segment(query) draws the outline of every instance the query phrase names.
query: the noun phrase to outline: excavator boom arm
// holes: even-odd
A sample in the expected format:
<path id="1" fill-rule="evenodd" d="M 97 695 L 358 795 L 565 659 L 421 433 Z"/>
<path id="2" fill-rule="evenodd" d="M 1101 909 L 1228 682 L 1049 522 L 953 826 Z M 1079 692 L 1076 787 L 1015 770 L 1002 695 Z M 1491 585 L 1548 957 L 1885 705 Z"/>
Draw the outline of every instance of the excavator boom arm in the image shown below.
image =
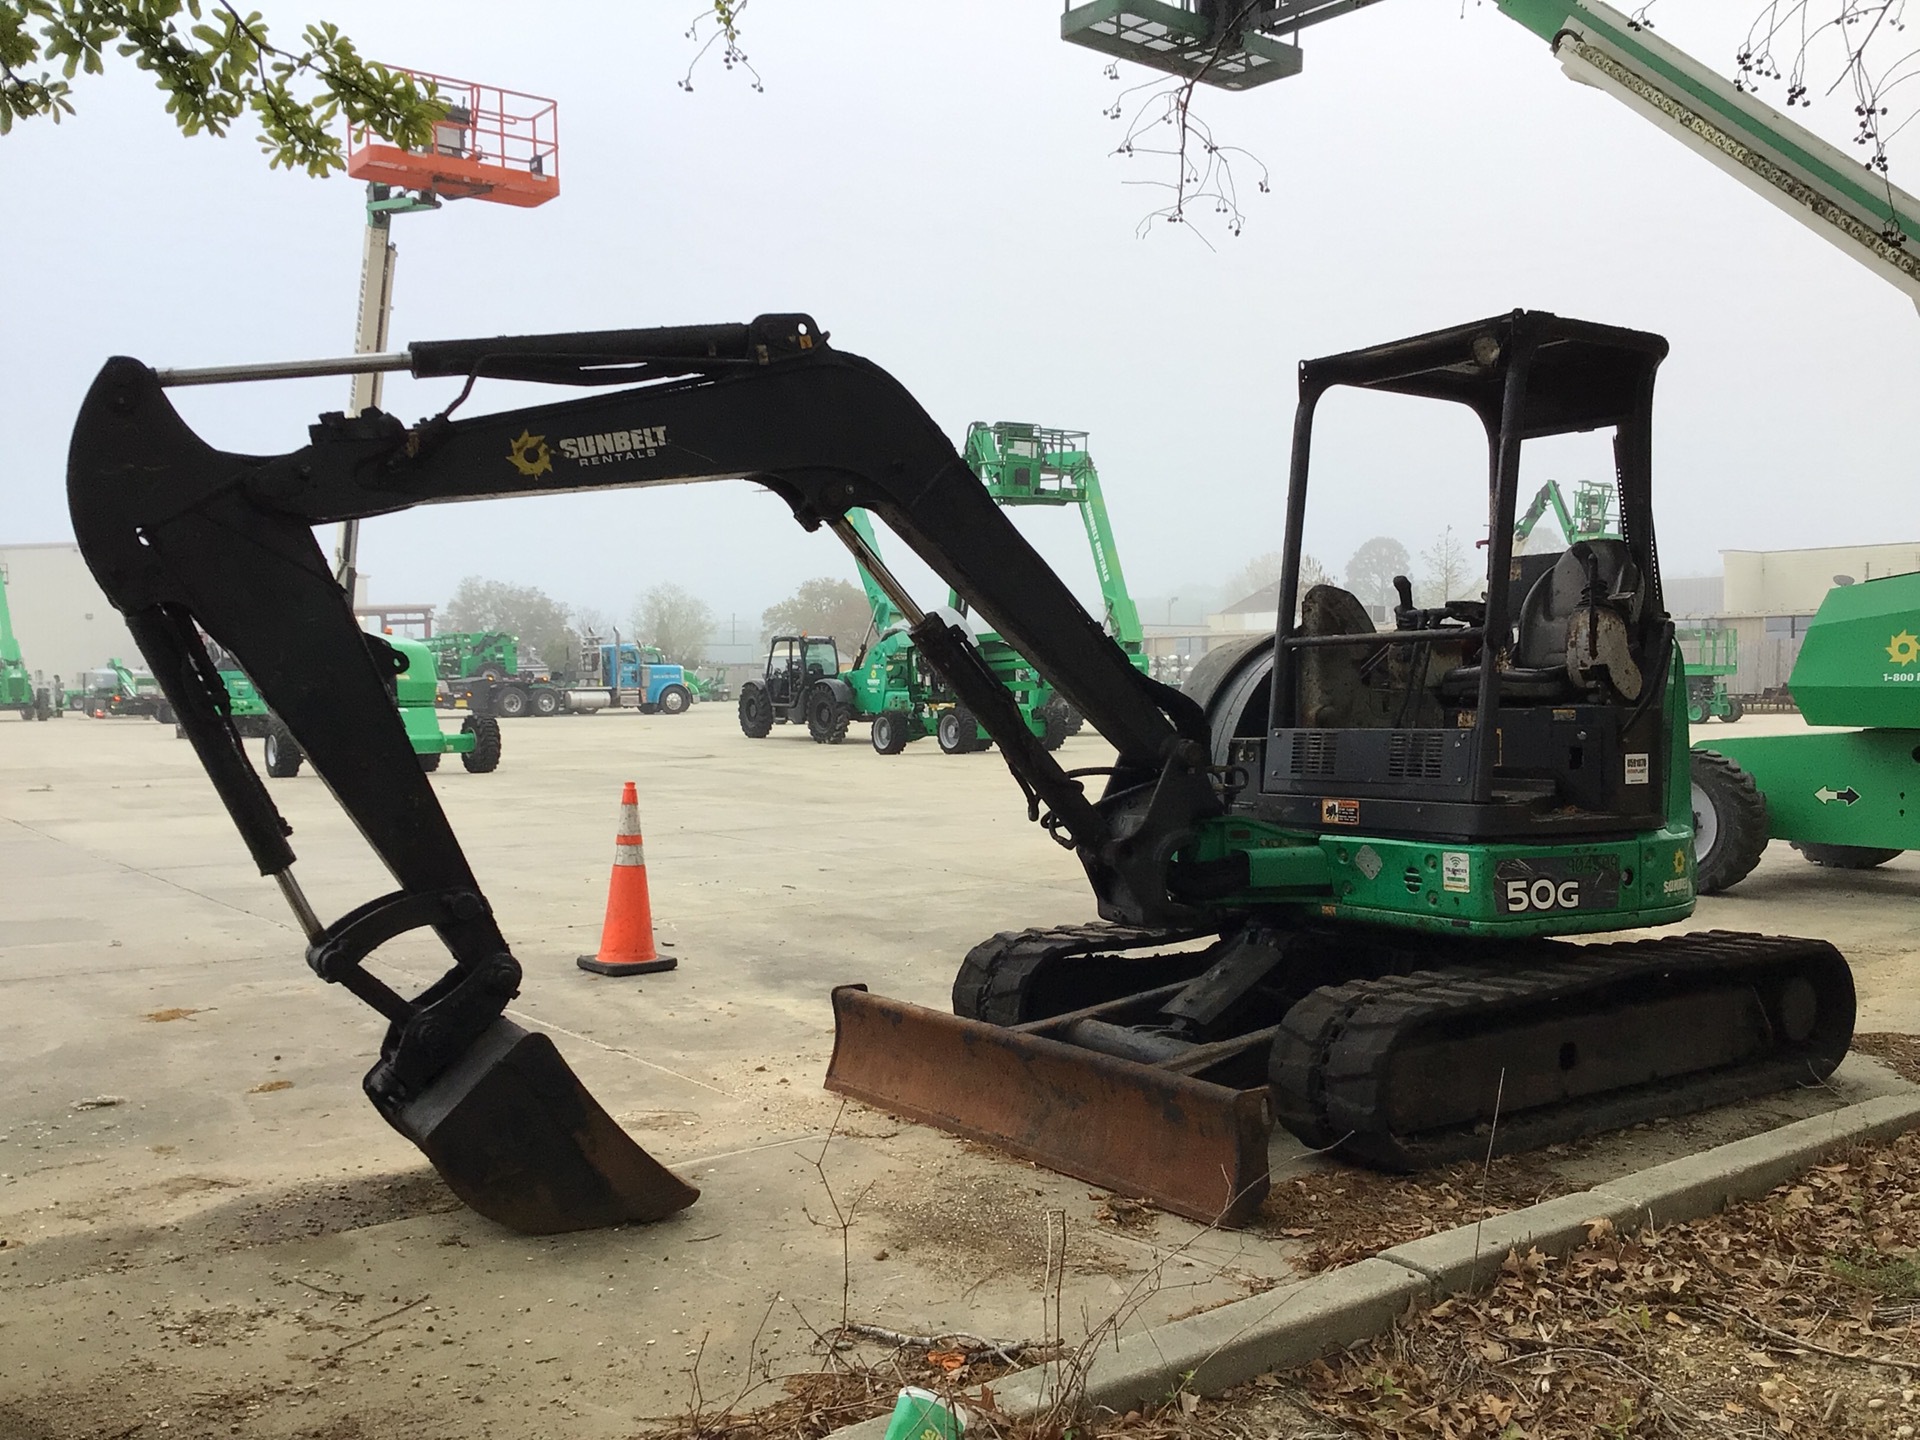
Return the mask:
<path id="1" fill-rule="evenodd" d="M 998 684 L 936 616 L 922 619 L 915 636 L 1000 740 L 1010 769 L 1076 844 L 1104 909 L 1142 917 L 1167 908 L 1164 836 L 1134 836 L 1148 794 L 1165 810 L 1169 784 L 1185 797 L 1175 810 L 1194 819 L 1218 811 L 1204 768 L 1204 726 L 1197 705 L 1140 675 L 993 503 L 935 424 L 895 380 L 868 361 L 832 350 L 805 316 L 774 316 L 743 325 L 414 345 L 407 354 L 415 374 L 640 385 L 465 420 L 445 413 L 410 429 L 384 413 L 321 417 L 304 449 L 268 458 L 221 453 L 198 439 L 173 410 L 153 369 L 127 358 L 110 361 L 88 393 L 70 453 L 70 501 L 79 544 L 108 596 L 124 613 L 264 873 L 282 875 L 293 860 L 281 821 L 225 720 L 224 696 L 195 626 L 234 655 L 408 893 L 477 892 L 472 875 L 392 712 L 393 652 L 362 635 L 312 533 L 313 526 L 436 502 L 743 477 L 775 490 L 809 529 L 861 506 L 879 516 L 1043 670 L 1119 750 L 1118 772 L 1098 805 L 1032 739 Z M 485 916 L 442 928 L 454 952 L 505 949 Z M 1119 797 L 1141 790 L 1130 819 Z"/>
<path id="2" fill-rule="evenodd" d="M 1193 701 L 1140 675 L 1000 512 L 923 409 L 877 365 L 831 350 L 806 316 L 772 316 L 744 325 L 447 342 L 361 363 L 469 380 L 450 409 L 410 429 L 381 411 L 322 416 L 302 450 L 266 458 L 217 451 L 194 434 L 166 400 L 161 374 L 130 358 L 109 360 L 86 397 L 70 444 L 69 499 L 77 540 L 104 592 L 122 613 L 262 872 L 276 879 L 308 937 L 307 963 L 390 1021 L 380 1060 L 363 1082 L 370 1099 L 477 1210 L 534 1233 L 661 1217 L 696 1195 L 639 1149 L 588 1095 L 549 1041 L 503 1018 L 522 975 L 414 753 L 392 699 L 404 653 L 360 629 L 312 527 L 444 501 L 747 477 L 780 494 L 804 527 L 826 524 L 859 555 L 864 537 L 844 518 L 854 506 L 873 511 L 1044 669 L 1118 749 L 1119 762 L 1097 802 L 1045 752 L 964 632 L 894 594 L 918 644 L 995 736 L 1036 817 L 1079 853 L 1104 914 L 1147 922 L 1182 912 L 1167 878 L 1182 837 L 1222 807 L 1206 771 L 1205 721 Z M 290 832 L 242 747 L 208 637 L 238 663 L 396 879 L 400 888 L 323 924 L 294 880 Z M 433 927 L 452 954 L 453 968 L 418 996 L 402 997 L 362 967 L 379 944 L 418 927 Z M 626 388 L 468 419 L 452 417 L 478 378 Z M 297 365 L 222 374 L 235 381 L 315 369 Z"/>

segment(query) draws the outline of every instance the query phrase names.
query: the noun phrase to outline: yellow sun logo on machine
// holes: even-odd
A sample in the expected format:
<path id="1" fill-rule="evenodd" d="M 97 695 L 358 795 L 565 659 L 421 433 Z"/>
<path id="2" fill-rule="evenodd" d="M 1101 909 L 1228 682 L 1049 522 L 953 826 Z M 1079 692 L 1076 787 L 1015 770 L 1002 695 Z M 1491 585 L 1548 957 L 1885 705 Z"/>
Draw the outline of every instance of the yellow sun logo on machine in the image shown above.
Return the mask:
<path id="1" fill-rule="evenodd" d="M 543 436 L 534 436 L 524 430 L 522 435 L 511 441 L 508 459 L 521 475 L 529 478 L 553 472 L 551 454 Z"/>
<path id="2" fill-rule="evenodd" d="M 1911 665 L 1920 659 L 1920 637 L 1908 631 L 1904 631 L 1891 638 L 1886 650 L 1892 663 L 1903 666 Z"/>

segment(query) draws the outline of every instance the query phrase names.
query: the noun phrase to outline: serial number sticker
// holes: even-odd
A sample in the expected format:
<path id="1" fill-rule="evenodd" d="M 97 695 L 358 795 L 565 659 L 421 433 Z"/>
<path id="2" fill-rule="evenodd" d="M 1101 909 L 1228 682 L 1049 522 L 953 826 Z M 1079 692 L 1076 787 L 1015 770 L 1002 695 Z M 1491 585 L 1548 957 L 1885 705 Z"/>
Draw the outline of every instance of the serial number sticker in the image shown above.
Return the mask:
<path id="1" fill-rule="evenodd" d="M 1575 857 L 1529 860 L 1503 860 L 1495 871 L 1497 904 L 1503 912 L 1511 914 L 1614 908 L 1619 904 L 1620 874 L 1617 860 L 1608 855 L 1584 859 Z"/>
<path id="2" fill-rule="evenodd" d="M 1449 892 L 1468 892 L 1471 888 L 1471 858 L 1469 852 L 1455 852 L 1449 851 L 1442 854 L 1442 872 L 1443 890 Z"/>
<path id="3" fill-rule="evenodd" d="M 1650 783 L 1650 775 L 1649 754 L 1642 752 L 1628 754 L 1624 757 L 1625 763 L 1624 782 L 1629 785 L 1644 785 Z"/>
<path id="4" fill-rule="evenodd" d="M 1340 799 L 1328 798 L 1321 801 L 1321 823 L 1326 824 L 1349 826 L 1358 826 L 1360 822 L 1360 802 L 1356 799 Z"/>

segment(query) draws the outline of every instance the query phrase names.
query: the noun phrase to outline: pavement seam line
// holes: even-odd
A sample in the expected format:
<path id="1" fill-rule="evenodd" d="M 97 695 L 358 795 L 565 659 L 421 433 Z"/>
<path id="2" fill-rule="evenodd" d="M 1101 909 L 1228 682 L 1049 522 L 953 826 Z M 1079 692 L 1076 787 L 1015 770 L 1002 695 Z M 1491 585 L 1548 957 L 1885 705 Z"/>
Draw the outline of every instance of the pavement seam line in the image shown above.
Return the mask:
<path id="1" fill-rule="evenodd" d="M 2 817 L 12 824 L 51 843 L 75 850 L 96 860 L 178 890 L 235 913 L 296 933 L 298 929 L 281 917 L 262 915 L 139 867 L 40 829 L 11 815 Z"/>
<path id="2" fill-rule="evenodd" d="M 1086 1376 L 1086 1399 L 1097 1408 L 1115 1410 L 1187 1387 L 1202 1395 L 1219 1393 L 1273 1367 L 1257 1353 L 1263 1345 L 1271 1355 L 1303 1344 L 1317 1354 L 1383 1334 L 1411 1298 L 1440 1299 L 1451 1271 L 1428 1268 L 1392 1253 L 1392 1249 L 1296 1283 L 1262 1313 L 1252 1314 L 1258 1296 L 1140 1331 L 1105 1346 Z M 1751 1198 L 1774 1188 L 1783 1169 L 1796 1176 L 1846 1144 L 1891 1138 L 1920 1125 L 1920 1088 L 1872 1098 L 1530 1206 L 1493 1218 L 1505 1229 L 1527 1231 L 1553 1207 L 1573 1209 L 1584 1200 L 1599 1216 L 1634 1215 L 1633 1230 L 1654 1222 L 1669 1226 L 1717 1213 L 1732 1199 Z M 1405 1283 L 1367 1291 L 1330 1310 L 1302 1303 L 1302 1316 L 1275 1322 L 1280 1311 L 1323 1293 L 1349 1288 L 1376 1259 L 1408 1275 Z M 994 1382 L 1010 1417 L 1036 1413 L 1050 1402 L 1046 1366 L 1011 1373 Z M 1241 1306 L 1252 1316 L 1221 1337 L 1196 1364 L 1188 1364 L 1193 1346 L 1181 1343 L 1210 1319 L 1231 1322 Z M 889 1417 L 880 1416 L 831 1432 L 825 1440 L 881 1440 Z M 1562 1229 L 1543 1224 L 1529 1243 L 1559 1255 L 1579 1244 Z M 1408 1243 L 1442 1248 L 1473 1236 L 1479 1226 L 1471 1223 Z M 1467 1266 L 1471 1283 L 1451 1286 L 1447 1294 L 1482 1288 L 1482 1255 L 1477 1248 Z M 1188 1385 L 1203 1367 L 1209 1372 L 1203 1385 Z M 1404 1299 L 1385 1304 L 1404 1289 Z M 1633 1195 L 1652 1185 L 1653 1194 Z"/>

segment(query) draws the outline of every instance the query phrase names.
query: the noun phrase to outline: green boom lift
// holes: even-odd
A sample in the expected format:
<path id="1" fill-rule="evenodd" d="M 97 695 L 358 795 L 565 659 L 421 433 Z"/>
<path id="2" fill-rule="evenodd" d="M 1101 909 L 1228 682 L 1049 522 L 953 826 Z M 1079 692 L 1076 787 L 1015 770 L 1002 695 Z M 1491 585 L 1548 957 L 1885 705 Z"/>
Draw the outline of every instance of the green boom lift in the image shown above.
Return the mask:
<path id="1" fill-rule="evenodd" d="M 997 503 L 1010 508 L 1026 506 L 1077 506 L 1085 527 L 1103 599 L 1105 629 L 1144 674 L 1147 669 L 1143 631 L 1136 607 L 1127 588 L 1097 472 L 1087 446 L 1087 432 L 1008 422 L 974 422 L 969 428 L 962 455 Z"/>
<path id="2" fill-rule="evenodd" d="M 44 687 L 36 686 L 25 665 L 13 630 L 7 596 L 8 577 L 4 567 L 0 567 L 0 709 L 13 709 L 27 720 L 47 720 L 54 712 L 50 692 Z"/>
<path id="3" fill-rule="evenodd" d="M 1907 573 L 1829 590 L 1807 631 L 1788 685 L 1808 725 L 1846 728 L 1702 742 L 1693 747 L 1692 772 L 1701 891 L 1723 891 L 1751 872 L 1770 838 L 1786 839 L 1811 863 L 1839 869 L 1871 869 L 1920 844 L 1920 806 L 1909 807 L 1909 795 L 1920 790 L 1920 575 Z"/>
<path id="4" fill-rule="evenodd" d="M 1769 105 L 1661 39 L 1648 26 L 1596 0 L 1494 0 L 1497 10 L 1547 43 L 1569 77 L 1612 96 L 1902 291 L 1920 302 L 1920 203 L 1870 167 L 1821 140 Z M 1062 39 L 1152 68 L 1236 91 L 1302 73 L 1301 30 L 1369 6 L 1375 0 L 1283 0 L 1256 6 L 1217 5 L 1208 0 L 1096 0 L 1069 8 L 1061 18 Z"/>
<path id="5" fill-rule="evenodd" d="M 996 503 L 1009 509 L 1025 506 L 1078 507 L 1087 535 L 1101 591 L 1106 630 L 1142 673 L 1148 670 L 1142 625 L 1126 583 L 1086 432 L 1015 422 L 975 422 L 969 425 L 962 456 Z M 911 741 L 934 734 L 947 754 L 986 750 L 992 739 L 969 710 L 956 702 L 936 673 L 919 659 L 901 616 L 864 565 L 859 573 L 873 617 L 872 640 L 841 680 L 851 689 L 850 716 L 874 722 L 869 735 L 880 754 L 897 754 Z M 999 635 L 989 632 L 977 636 L 981 655 L 1014 696 L 1033 734 L 1050 750 L 1081 728 L 1082 717 L 1049 687 L 1035 668 Z M 859 512 L 849 518 L 869 546 L 877 546 L 868 517 Z M 964 614 L 964 602 L 950 591 L 949 606 Z"/>
<path id="6" fill-rule="evenodd" d="M 1570 506 L 1558 481 L 1549 480 L 1541 487 L 1516 523 L 1513 533 L 1515 555 L 1524 553 L 1535 529 L 1550 506 L 1568 546 L 1584 540 L 1620 538 L 1614 514 L 1615 489 L 1607 482 L 1582 481 L 1576 483 L 1574 499 Z"/>
<path id="7" fill-rule="evenodd" d="M 878 754 L 899 754 L 911 741 L 933 736 L 945 754 L 965 754 L 986 750 L 992 741 L 974 716 L 919 653 L 907 629 L 907 623 L 865 565 L 857 566 L 872 614 L 871 640 L 863 647 L 852 668 L 834 682 L 851 717 L 870 721 L 870 741 Z M 1001 637 L 988 633 L 975 637 L 980 656 L 1013 698 L 1031 733 L 1049 750 L 1057 749 L 1068 734 L 1062 703 L 1029 662 Z M 848 521 L 876 556 L 880 552 L 869 515 L 858 509 L 849 512 Z"/>

